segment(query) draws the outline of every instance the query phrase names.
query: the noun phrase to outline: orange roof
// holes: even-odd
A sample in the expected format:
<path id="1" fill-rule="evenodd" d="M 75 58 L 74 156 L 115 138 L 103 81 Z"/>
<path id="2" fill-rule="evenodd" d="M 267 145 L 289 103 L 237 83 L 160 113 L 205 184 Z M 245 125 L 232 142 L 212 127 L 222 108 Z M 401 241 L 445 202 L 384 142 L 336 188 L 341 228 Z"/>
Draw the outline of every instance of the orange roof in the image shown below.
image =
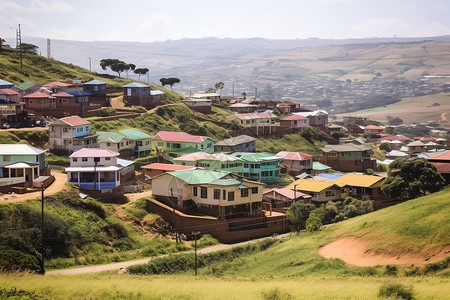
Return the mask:
<path id="1" fill-rule="evenodd" d="M 9 89 L 0 89 L 1 92 L 7 95 L 15 95 L 19 94 L 19 93 L 13 90 Z"/>
<path id="2" fill-rule="evenodd" d="M 85 120 L 82 118 L 78 116 L 71 116 L 69 117 L 61 118 L 60 120 L 72 126 L 76 126 L 92 124 L 89 121 Z"/>
<path id="3" fill-rule="evenodd" d="M 429 158 L 430 162 L 432 160 L 450 160 L 450 150 L 447 150 L 440 154 L 436 155 L 433 156 Z"/>
<path id="4" fill-rule="evenodd" d="M 25 96 L 22 98 L 50 98 L 51 96 L 47 94 L 40 92 L 35 92 L 33 93 Z"/>

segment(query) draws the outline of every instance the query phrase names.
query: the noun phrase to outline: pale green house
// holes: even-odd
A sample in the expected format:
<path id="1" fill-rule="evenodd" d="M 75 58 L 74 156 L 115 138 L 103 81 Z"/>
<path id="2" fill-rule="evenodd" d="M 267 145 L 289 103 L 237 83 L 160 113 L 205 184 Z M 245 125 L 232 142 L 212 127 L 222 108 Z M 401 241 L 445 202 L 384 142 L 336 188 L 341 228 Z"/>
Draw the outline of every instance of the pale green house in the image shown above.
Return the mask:
<path id="1" fill-rule="evenodd" d="M 134 156 L 138 158 L 141 157 L 148 156 L 152 150 L 152 136 L 149 135 L 137 129 L 129 129 L 125 130 L 122 130 L 118 132 L 123 135 L 132 141 L 133 141 L 134 149 Z"/>
<path id="2" fill-rule="evenodd" d="M 206 136 L 199 136 L 191 135 L 187 133 L 183 132 L 175 132 L 159 131 L 152 139 L 152 146 L 154 150 L 159 149 L 157 150 L 165 153 L 168 158 L 174 158 L 179 157 L 187 153 L 191 153 L 201 151 L 208 153 L 214 153 L 214 145 L 215 141 L 210 138 Z"/>
<path id="3" fill-rule="evenodd" d="M 199 167 L 208 170 L 217 170 L 226 171 L 238 175 L 243 176 L 244 171 L 244 161 L 241 159 L 234 156 L 223 153 L 208 153 L 201 151 L 202 152 L 197 152 L 183 155 L 172 160 L 174 164 L 178 165 Z"/>
<path id="4" fill-rule="evenodd" d="M 0 144 L 0 167 L 10 165 L 21 162 L 30 163 L 39 165 L 39 170 L 43 170 L 45 167 L 45 151 L 31 146 L 26 144 Z"/>
<path id="5" fill-rule="evenodd" d="M 283 158 L 266 152 L 258 153 L 240 152 L 236 152 L 231 155 L 244 160 L 243 175 L 245 177 L 254 180 L 258 180 L 262 182 L 267 182 L 276 181 L 280 180 L 279 171 L 280 162 Z"/>

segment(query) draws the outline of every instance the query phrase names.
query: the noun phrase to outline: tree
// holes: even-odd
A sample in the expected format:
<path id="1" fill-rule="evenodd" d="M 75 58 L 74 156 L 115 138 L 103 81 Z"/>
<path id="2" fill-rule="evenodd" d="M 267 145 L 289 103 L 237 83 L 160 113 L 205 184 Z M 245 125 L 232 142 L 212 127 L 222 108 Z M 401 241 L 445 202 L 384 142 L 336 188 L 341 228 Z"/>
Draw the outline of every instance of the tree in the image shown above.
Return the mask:
<path id="1" fill-rule="evenodd" d="M 149 69 L 147 68 L 138 68 L 134 70 L 134 73 L 139 75 L 138 81 L 140 81 L 140 76 L 143 75 L 147 74 L 149 71 Z"/>
<path id="2" fill-rule="evenodd" d="M 103 59 L 100 61 L 100 65 L 104 71 L 108 67 L 113 71 L 118 73 L 118 77 L 120 78 L 120 73 L 126 70 L 129 65 L 124 62 L 117 59 Z"/>
<path id="3" fill-rule="evenodd" d="M 224 83 L 222 82 L 218 82 L 215 84 L 214 91 L 215 92 L 218 90 L 220 90 L 224 88 Z"/>
<path id="4" fill-rule="evenodd" d="M 385 152 L 390 152 L 390 148 L 388 143 L 384 142 L 383 144 L 382 142 L 379 146 L 379 149 L 382 150 L 387 151 Z"/>
<path id="5" fill-rule="evenodd" d="M 310 214 L 315 208 L 316 207 L 312 204 L 305 204 L 299 201 L 298 201 L 291 205 L 287 212 L 287 216 L 289 220 L 292 224 L 292 229 L 298 231 L 305 229 L 306 224 L 306 220 L 309 218 Z"/>
<path id="6" fill-rule="evenodd" d="M 242 95 L 243 98 L 246 99 L 246 92 L 243 92 Z"/>
<path id="7" fill-rule="evenodd" d="M 316 209 L 310 213 L 309 217 L 306 221 L 306 231 L 309 232 L 317 231 L 321 229 L 323 218 L 324 218 L 323 215 L 320 210 Z"/>
<path id="8" fill-rule="evenodd" d="M 169 85 L 170 85 L 172 92 L 173 90 L 173 86 L 175 83 L 179 83 L 180 81 L 180 79 L 178 78 L 170 77 L 168 78 L 161 78 L 160 81 L 162 85 L 162 86 Z"/>
<path id="9" fill-rule="evenodd" d="M 128 79 L 128 75 L 130 71 L 134 71 L 136 67 L 136 65 L 132 64 L 126 64 L 126 67 L 124 71 L 125 71 L 125 72 Z"/>
<path id="10" fill-rule="evenodd" d="M 413 159 L 396 159 L 389 165 L 388 176 L 384 181 L 381 188 L 383 193 L 388 196 L 404 199 L 409 199 L 416 198 L 420 196 L 436 192 L 442 189 L 445 185 L 445 181 L 440 173 L 436 172 L 436 167 L 425 159 L 421 158 L 417 158 Z"/>
<path id="11" fill-rule="evenodd" d="M 39 47 L 33 44 L 25 43 L 21 43 L 22 52 L 27 53 L 33 54 L 37 54 L 37 50 Z"/>

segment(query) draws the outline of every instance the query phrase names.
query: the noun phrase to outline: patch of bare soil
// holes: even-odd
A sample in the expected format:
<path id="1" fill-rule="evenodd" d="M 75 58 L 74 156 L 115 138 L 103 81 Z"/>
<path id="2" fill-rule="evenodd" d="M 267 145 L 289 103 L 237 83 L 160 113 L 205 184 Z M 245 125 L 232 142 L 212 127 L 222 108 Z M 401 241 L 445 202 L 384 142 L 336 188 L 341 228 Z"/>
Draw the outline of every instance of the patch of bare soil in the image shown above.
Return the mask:
<path id="1" fill-rule="evenodd" d="M 340 238 L 318 249 L 320 255 L 326 258 L 339 258 L 346 262 L 347 265 L 360 266 L 369 266 L 395 264 L 398 265 L 422 265 L 443 260 L 450 255 L 450 247 L 445 247 L 426 249 L 417 253 L 406 252 L 393 255 L 386 252 L 375 252 L 367 250 L 369 245 L 369 243 L 353 236 Z"/>

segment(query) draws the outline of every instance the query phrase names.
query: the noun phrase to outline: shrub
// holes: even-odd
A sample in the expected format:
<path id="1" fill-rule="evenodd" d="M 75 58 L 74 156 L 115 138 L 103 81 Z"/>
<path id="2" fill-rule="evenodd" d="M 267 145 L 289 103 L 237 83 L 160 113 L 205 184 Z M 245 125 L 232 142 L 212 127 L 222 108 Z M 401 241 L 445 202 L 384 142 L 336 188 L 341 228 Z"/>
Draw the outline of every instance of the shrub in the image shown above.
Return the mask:
<path id="1" fill-rule="evenodd" d="M 38 295 L 34 293 L 36 292 L 30 292 L 23 290 L 18 290 L 14 287 L 9 289 L 0 289 L 0 298 L 3 299 L 24 299 L 22 300 L 31 299 L 43 299 Z"/>
<path id="2" fill-rule="evenodd" d="M 197 241 L 197 246 L 198 248 L 202 248 L 218 244 L 218 240 L 209 234 L 205 234 L 198 240 Z M 195 241 L 194 241 L 190 243 L 193 248 L 195 245 Z"/>
<path id="3" fill-rule="evenodd" d="M 262 292 L 263 299 L 268 300 L 279 300 L 290 299 L 292 298 L 290 294 L 286 292 L 281 291 L 277 288 L 264 292 Z"/>
<path id="4" fill-rule="evenodd" d="M 408 287 L 402 284 L 398 283 L 387 283 L 382 286 L 379 291 L 378 296 L 381 297 L 399 299 L 411 300 L 414 299 L 412 286 Z"/>
<path id="5" fill-rule="evenodd" d="M 396 265 L 387 265 L 385 266 L 385 270 L 384 274 L 390 276 L 396 276 L 398 270 Z"/>
<path id="6" fill-rule="evenodd" d="M 20 270 L 18 271 L 29 270 L 36 271 L 40 269 L 39 263 L 38 259 L 34 256 L 26 254 L 21 251 L 7 249 L 9 250 L 0 249 L 0 270 L 5 271 Z"/>

